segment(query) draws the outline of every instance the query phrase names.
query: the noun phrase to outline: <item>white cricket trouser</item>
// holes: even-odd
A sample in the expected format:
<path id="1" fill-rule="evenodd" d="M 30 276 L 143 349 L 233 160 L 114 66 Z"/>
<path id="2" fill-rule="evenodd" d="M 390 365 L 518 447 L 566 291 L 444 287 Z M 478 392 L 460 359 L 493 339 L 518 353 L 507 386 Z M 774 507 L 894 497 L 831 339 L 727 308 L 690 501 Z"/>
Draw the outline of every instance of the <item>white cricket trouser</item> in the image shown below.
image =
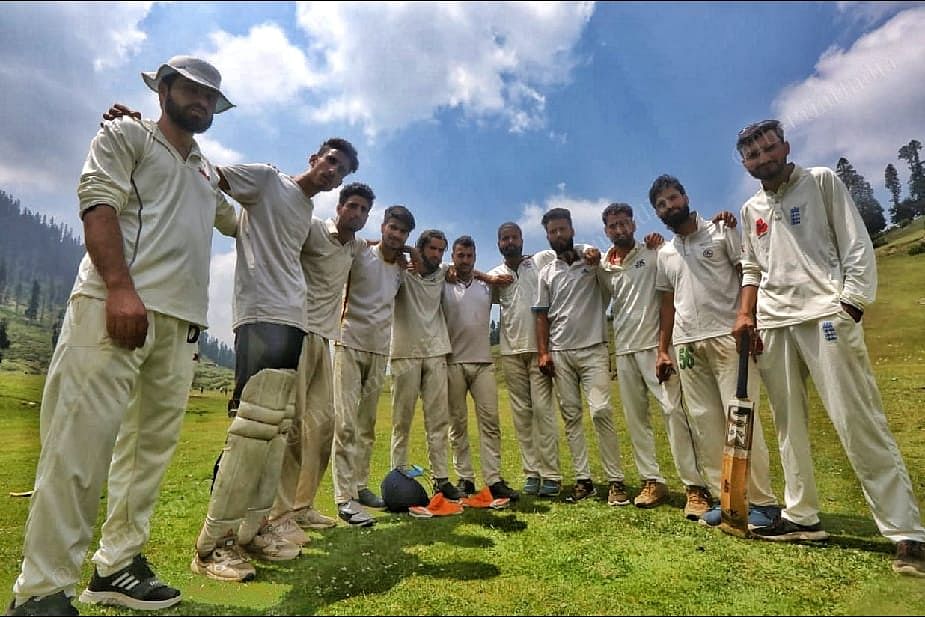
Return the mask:
<path id="1" fill-rule="evenodd" d="M 448 435 L 449 419 L 447 390 L 448 389 L 446 355 L 427 358 L 404 358 L 391 360 L 391 369 L 393 377 L 392 400 L 391 467 L 395 467 L 409 464 L 408 453 L 410 430 L 418 397 L 422 398 L 424 423 L 432 478 L 448 478 Z"/>
<path id="2" fill-rule="evenodd" d="M 584 393 L 598 438 L 599 452 L 608 481 L 624 481 L 618 440 L 610 400 L 610 385 L 609 354 L 607 344 L 602 344 L 575 350 L 553 351 L 551 355 L 555 366 L 554 384 L 565 426 L 565 431 L 572 457 L 576 480 L 591 478 L 588 450 L 582 422 L 582 391 Z"/>
<path id="3" fill-rule="evenodd" d="M 98 515 L 103 484 L 108 478 L 107 515 L 99 547 L 92 559 L 104 577 L 128 565 L 149 538 L 149 523 L 164 474 L 178 441 L 193 375 L 195 345 L 187 342 L 190 323 L 149 311 L 147 336 L 143 347 L 131 351 L 114 345 L 106 333 L 105 301 L 78 295 L 69 301 L 57 347 L 52 358 L 43 393 L 40 420 L 41 450 L 25 533 L 22 569 L 12 589 L 19 601 L 64 591 L 73 596 Z"/>
<path id="4" fill-rule="evenodd" d="M 648 392 L 652 393 L 662 409 L 666 432 L 673 459 L 680 478 L 685 486 L 705 486 L 698 467 L 692 435 L 687 416 L 682 404 L 680 381 L 676 374 L 660 385 L 655 373 L 657 349 L 650 349 L 616 356 L 619 390 L 629 434 L 633 447 L 635 462 L 641 479 L 665 483 L 657 461 L 655 440 L 649 412 Z"/>
<path id="5" fill-rule="evenodd" d="M 279 486 L 271 514 L 272 519 L 293 511 L 313 507 L 316 494 L 331 457 L 334 428 L 333 375 L 331 355 L 328 340 L 317 334 L 308 332 L 303 339 L 294 388 L 295 396 L 295 416 L 287 436 L 287 445 L 283 460 Z"/>
<path id="6" fill-rule="evenodd" d="M 335 349 L 334 372 L 335 400 L 335 427 L 332 468 L 335 502 L 339 504 L 358 498 L 358 491 L 368 485 L 371 458 L 374 441 L 378 401 L 385 381 L 385 374 L 388 356 L 337 345 Z"/>
<path id="7" fill-rule="evenodd" d="M 498 410 L 498 394 L 493 364 L 487 363 L 454 363 L 447 366 L 448 382 L 449 436 L 455 471 L 460 478 L 474 481 L 475 476 L 470 453 L 468 434 L 468 414 L 467 393 L 471 393 L 474 404 L 479 436 L 479 452 L 483 478 L 487 487 L 501 480 L 501 434 Z"/>
<path id="8" fill-rule="evenodd" d="M 722 461 L 727 429 L 728 404 L 735 398 L 738 372 L 738 355 L 732 334 L 675 345 L 683 397 L 687 404 L 694 441 L 704 479 L 714 498 L 721 496 Z M 758 371 L 754 361 L 749 359 L 748 397 L 754 404 L 754 426 L 749 468 L 750 477 L 747 492 L 749 503 L 761 506 L 778 504 L 771 485 L 769 455 L 760 420 L 758 405 L 760 390 Z"/>
<path id="9" fill-rule="evenodd" d="M 863 492 L 880 532 L 894 543 L 903 540 L 925 541 L 925 531 L 906 466 L 888 426 L 863 337 L 863 328 L 843 311 L 834 315 L 790 326 L 761 330 L 765 351 L 760 357 L 759 366 L 774 414 L 785 480 L 785 517 L 795 523 L 808 525 L 817 523 L 819 507 L 809 441 L 806 375 L 810 375 L 862 487 Z"/>
<path id="10" fill-rule="evenodd" d="M 501 356 L 500 361 L 505 378 L 515 431 L 520 447 L 523 471 L 526 477 L 538 477 L 561 481 L 558 447 L 558 422 L 553 403 L 552 380 L 540 372 L 536 352 Z"/>

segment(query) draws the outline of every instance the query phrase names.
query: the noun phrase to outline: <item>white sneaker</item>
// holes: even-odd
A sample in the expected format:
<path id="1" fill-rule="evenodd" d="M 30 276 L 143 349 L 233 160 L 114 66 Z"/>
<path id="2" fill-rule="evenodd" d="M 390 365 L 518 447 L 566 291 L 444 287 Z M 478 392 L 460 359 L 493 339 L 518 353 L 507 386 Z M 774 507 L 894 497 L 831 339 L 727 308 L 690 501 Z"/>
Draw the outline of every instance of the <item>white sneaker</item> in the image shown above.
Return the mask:
<path id="1" fill-rule="evenodd" d="M 308 543 L 310 539 L 294 520 L 291 516 L 287 515 L 275 520 L 268 522 L 263 529 L 270 529 L 281 537 L 294 544 L 301 546 Z"/>
<path id="2" fill-rule="evenodd" d="M 265 526 L 254 537 L 251 542 L 241 547 L 250 557 L 271 561 L 284 561 L 294 559 L 301 554 L 301 546 L 283 538 L 269 526 Z"/>
<path id="3" fill-rule="evenodd" d="M 201 574 L 218 581 L 242 582 L 254 579 L 256 575 L 256 571 L 239 546 L 235 544 L 233 540 L 229 540 L 225 545 L 216 548 L 206 556 L 201 556 L 197 550 L 191 565 L 191 569 L 194 573 Z"/>
<path id="4" fill-rule="evenodd" d="M 337 523 L 336 519 L 324 515 L 313 508 L 304 508 L 293 513 L 292 517 L 296 524 L 304 528 L 319 529 L 323 529 L 335 527 Z"/>

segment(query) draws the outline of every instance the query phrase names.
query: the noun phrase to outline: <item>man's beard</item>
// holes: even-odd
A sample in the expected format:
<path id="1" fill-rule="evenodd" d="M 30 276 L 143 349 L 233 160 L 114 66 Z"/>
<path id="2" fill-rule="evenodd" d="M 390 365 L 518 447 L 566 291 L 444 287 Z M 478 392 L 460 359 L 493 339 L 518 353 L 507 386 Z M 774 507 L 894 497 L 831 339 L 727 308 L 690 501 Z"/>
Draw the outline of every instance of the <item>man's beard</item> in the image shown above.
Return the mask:
<path id="1" fill-rule="evenodd" d="M 510 244 L 499 250 L 502 256 L 507 259 L 516 259 L 522 256 L 523 247 L 521 246 Z"/>
<path id="2" fill-rule="evenodd" d="M 760 181 L 767 181 L 772 180 L 778 176 L 786 166 L 786 163 L 780 163 L 776 162 L 767 163 L 760 168 L 753 170 L 749 170 L 749 173 L 756 179 Z"/>
<path id="3" fill-rule="evenodd" d="M 660 218 L 666 225 L 668 227 L 674 231 L 677 231 L 677 228 L 684 224 L 690 217 L 690 210 L 689 205 L 685 204 L 682 208 Z"/>
<path id="4" fill-rule="evenodd" d="M 212 124 L 214 115 L 206 111 L 206 114 L 199 119 L 188 114 L 186 110 L 193 106 L 182 108 L 172 99 L 168 91 L 165 101 L 165 112 L 169 118 L 181 128 L 186 131 L 196 134 L 205 132 Z"/>
<path id="5" fill-rule="evenodd" d="M 554 242 L 550 242 L 551 247 L 557 254 L 561 254 L 571 252 L 574 250 L 574 239 L 573 238 L 566 240 L 561 240 Z"/>
<path id="6" fill-rule="evenodd" d="M 635 239 L 632 235 L 628 237 L 619 237 L 612 239 L 613 245 L 618 248 L 627 249 L 631 248 L 635 246 Z"/>

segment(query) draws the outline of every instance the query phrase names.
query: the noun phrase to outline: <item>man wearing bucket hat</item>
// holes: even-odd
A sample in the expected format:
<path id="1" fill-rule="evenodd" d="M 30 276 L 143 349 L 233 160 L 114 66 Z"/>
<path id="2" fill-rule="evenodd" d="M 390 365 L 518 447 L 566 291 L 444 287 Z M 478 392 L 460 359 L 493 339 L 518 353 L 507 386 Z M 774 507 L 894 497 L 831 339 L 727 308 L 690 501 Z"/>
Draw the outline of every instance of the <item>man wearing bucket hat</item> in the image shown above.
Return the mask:
<path id="1" fill-rule="evenodd" d="M 149 522 L 163 476 L 178 440 L 192 378 L 195 341 L 206 322 L 212 227 L 233 236 L 236 226 L 235 211 L 220 192 L 217 170 L 202 155 L 193 135 L 209 129 L 213 116 L 233 106 L 220 92 L 221 76 L 213 66 L 197 58 L 177 55 L 153 73 L 143 73 L 144 82 L 159 95 L 161 115 L 157 122 L 124 118 L 104 123 L 93 141 L 80 178 L 78 194 L 87 250 L 80 266 L 43 391 L 40 426 L 41 452 L 26 528 L 21 571 L 13 587 L 15 597 L 8 610 L 13 615 L 77 615 L 72 603 L 84 555 L 91 541 L 104 481 L 108 481 L 108 514 L 93 561 L 96 566 L 90 584 L 80 597 L 83 602 L 115 604 L 142 611 L 168 607 L 180 601 L 180 591 L 160 582 L 141 553 L 149 535 Z"/>

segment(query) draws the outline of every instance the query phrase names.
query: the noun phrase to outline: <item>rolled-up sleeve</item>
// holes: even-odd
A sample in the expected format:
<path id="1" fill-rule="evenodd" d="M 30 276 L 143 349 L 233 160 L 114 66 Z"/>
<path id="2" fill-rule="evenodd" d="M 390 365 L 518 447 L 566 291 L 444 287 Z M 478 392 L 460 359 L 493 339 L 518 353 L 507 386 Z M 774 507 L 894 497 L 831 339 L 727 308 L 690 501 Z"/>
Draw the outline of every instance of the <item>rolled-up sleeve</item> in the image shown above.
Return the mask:
<path id="1" fill-rule="evenodd" d="M 79 208 L 81 217 L 88 208 L 100 204 L 107 204 L 120 213 L 127 203 L 131 189 L 131 178 L 136 162 L 140 159 L 144 146 L 144 129 L 131 119 L 120 119 L 104 123 L 93 140 L 79 180 L 78 189 Z"/>

